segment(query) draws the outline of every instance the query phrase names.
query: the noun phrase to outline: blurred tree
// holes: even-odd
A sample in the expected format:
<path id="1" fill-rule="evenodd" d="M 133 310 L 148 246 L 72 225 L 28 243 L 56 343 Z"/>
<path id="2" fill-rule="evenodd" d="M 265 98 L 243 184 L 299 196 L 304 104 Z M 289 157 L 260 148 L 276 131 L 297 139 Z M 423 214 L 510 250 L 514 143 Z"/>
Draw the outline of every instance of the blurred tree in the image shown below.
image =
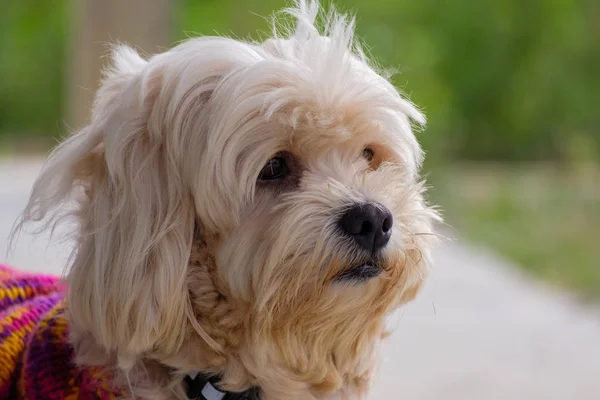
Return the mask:
<path id="1" fill-rule="evenodd" d="M 68 102 L 66 122 L 75 128 L 79 128 L 88 122 L 93 95 L 98 86 L 109 49 L 108 44 L 118 42 L 130 43 L 144 53 L 151 54 L 165 50 L 171 42 L 171 15 L 173 0 L 73 0 L 72 5 L 72 50 L 69 55 L 68 92 Z"/>

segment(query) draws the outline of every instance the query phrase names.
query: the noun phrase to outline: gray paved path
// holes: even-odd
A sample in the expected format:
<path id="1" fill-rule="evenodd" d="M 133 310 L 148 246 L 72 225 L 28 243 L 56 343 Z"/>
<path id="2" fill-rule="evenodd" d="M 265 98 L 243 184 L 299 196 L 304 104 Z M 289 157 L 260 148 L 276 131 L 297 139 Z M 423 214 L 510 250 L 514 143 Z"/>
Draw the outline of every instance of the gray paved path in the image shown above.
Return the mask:
<path id="1" fill-rule="evenodd" d="M 436 255 L 436 263 L 430 279 L 417 300 L 403 309 L 389 323 L 397 329 L 384 347 L 384 359 L 378 381 L 370 399 L 445 400 L 552 400 L 600 400 L 600 310 L 580 306 L 567 295 L 554 291 L 521 275 L 503 260 L 490 253 L 455 242 L 441 247 Z M 13 222 L 24 205 L 31 185 L 40 167 L 39 160 L 0 160 L 0 260 L 4 260 L 7 237 Z M 22 235 L 8 260 L 11 264 L 27 270 L 60 273 L 69 251 L 69 245 L 48 244 L 48 236 L 41 236 L 34 241 L 30 235 Z"/>

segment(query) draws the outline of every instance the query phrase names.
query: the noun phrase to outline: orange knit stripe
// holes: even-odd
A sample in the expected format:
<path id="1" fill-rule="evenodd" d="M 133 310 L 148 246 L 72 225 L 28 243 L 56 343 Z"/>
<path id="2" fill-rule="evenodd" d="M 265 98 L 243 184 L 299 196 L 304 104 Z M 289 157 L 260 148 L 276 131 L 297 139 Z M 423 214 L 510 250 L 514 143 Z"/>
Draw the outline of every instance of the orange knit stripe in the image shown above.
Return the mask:
<path id="1" fill-rule="evenodd" d="M 4 313 L 0 320 L 0 334 L 5 331 L 11 332 L 4 339 L 0 341 L 0 382 L 4 385 L 11 381 L 11 376 L 20 357 L 24 349 L 27 335 L 32 331 L 35 325 L 35 321 L 32 317 L 29 307 L 26 305 L 19 305 L 11 308 Z"/>

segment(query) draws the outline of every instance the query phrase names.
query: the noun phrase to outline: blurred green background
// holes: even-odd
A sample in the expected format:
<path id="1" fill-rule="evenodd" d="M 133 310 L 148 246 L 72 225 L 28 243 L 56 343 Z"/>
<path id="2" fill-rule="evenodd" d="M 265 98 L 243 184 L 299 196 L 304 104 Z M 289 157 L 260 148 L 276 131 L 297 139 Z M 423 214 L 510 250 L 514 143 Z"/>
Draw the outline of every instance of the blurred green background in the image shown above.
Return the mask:
<path id="1" fill-rule="evenodd" d="M 429 156 L 424 170 L 432 187 L 431 201 L 441 205 L 452 228 L 474 242 L 491 246 L 533 273 L 591 299 L 600 297 L 600 176 L 598 165 L 600 153 L 600 6 L 599 0 L 464 0 L 444 1 L 422 0 L 340 0 L 335 3 L 343 11 L 351 10 L 357 15 L 358 35 L 381 65 L 399 70 L 393 82 L 426 112 L 429 120 L 427 130 L 418 136 Z M 70 48 L 73 36 L 74 0 L 0 0 L 0 143 L 3 154 L 45 150 L 52 141 L 68 132 L 67 110 Z M 170 17 L 170 44 L 197 34 L 223 34 L 255 38 L 270 30 L 265 16 L 288 4 L 282 0 L 172 0 Z"/>

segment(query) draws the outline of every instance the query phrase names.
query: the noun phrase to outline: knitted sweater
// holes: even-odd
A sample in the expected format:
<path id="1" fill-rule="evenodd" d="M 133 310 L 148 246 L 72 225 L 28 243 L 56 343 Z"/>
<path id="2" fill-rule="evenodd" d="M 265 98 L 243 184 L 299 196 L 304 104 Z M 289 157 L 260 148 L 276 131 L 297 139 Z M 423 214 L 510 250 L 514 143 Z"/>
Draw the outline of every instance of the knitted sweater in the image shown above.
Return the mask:
<path id="1" fill-rule="evenodd" d="M 104 368 L 88 367 L 83 368 L 75 365 L 73 350 L 68 342 L 68 323 L 63 314 L 64 306 L 65 288 L 56 277 L 45 275 L 22 273 L 0 264 L 0 400 L 17 399 L 49 399 L 53 400 L 64 399 L 99 400 L 116 399 L 119 393 L 110 387 L 110 380 L 106 379 L 107 374 Z"/>

